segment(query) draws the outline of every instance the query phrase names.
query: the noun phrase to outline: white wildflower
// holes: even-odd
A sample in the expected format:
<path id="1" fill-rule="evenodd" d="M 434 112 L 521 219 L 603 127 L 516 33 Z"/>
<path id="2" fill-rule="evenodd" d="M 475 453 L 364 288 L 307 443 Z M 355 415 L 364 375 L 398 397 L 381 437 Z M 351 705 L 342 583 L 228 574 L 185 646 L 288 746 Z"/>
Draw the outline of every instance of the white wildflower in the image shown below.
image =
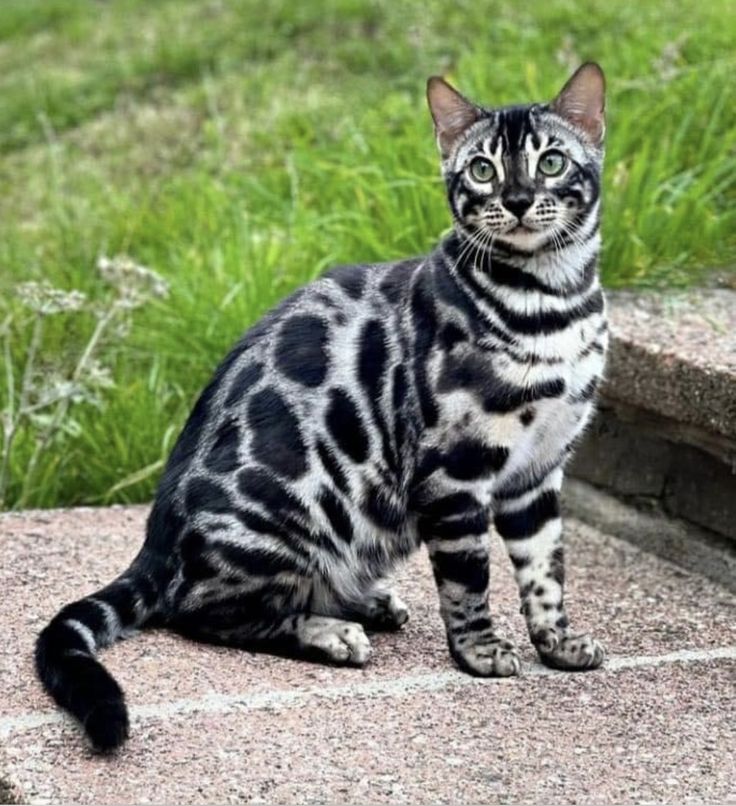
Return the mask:
<path id="1" fill-rule="evenodd" d="M 132 327 L 132 323 L 129 316 L 124 318 L 120 318 L 111 325 L 110 332 L 113 338 L 122 341 L 130 334 Z"/>
<path id="2" fill-rule="evenodd" d="M 687 38 L 687 34 L 683 34 L 678 39 L 667 42 L 663 47 L 659 56 L 652 61 L 653 68 L 661 80 L 666 82 L 670 81 L 676 77 L 680 71 L 680 67 L 682 60 L 682 46 Z"/>
<path id="3" fill-rule="evenodd" d="M 91 359 L 86 366 L 83 377 L 85 383 L 93 388 L 104 389 L 113 388 L 115 384 L 109 367 L 103 365 L 95 359 Z"/>
<path id="4" fill-rule="evenodd" d="M 81 399 L 83 392 L 82 386 L 61 373 L 58 369 L 40 366 L 29 380 L 28 385 L 28 396 L 31 410 L 35 411 L 44 409 L 66 399 L 75 402 Z"/>
<path id="5" fill-rule="evenodd" d="M 53 287 L 47 281 L 39 282 L 32 281 L 20 284 L 15 287 L 15 293 L 24 305 L 42 315 L 78 311 L 84 307 L 87 299 L 84 293 L 76 290 L 66 291 Z"/>
<path id="6" fill-rule="evenodd" d="M 153 297 L 162 298 L 168 296 L 169 286 L 166 280 L 156 272 L 137 263 L 127 256 L 121 255 L 110 258 L 103 255 L 98 258 L 97 267 L 103 279 L 117 290 L 119 295 L 115 304 L 119 307 L 126 309 L 133 309 L 139 307 Z"/>

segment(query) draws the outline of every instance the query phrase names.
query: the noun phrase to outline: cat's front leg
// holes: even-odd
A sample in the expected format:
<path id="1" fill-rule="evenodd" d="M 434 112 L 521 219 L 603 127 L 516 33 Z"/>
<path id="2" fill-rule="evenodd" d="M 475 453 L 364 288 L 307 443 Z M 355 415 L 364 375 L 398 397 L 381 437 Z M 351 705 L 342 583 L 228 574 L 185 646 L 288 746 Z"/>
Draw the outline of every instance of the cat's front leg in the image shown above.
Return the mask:
<path id="1" fill-rule="evenodd" d="M 570 628 L 563 597 L 564 579 L 564 553 L 559 502 L 559 492 L 562 481 L 562 472 L 559 468 L 536 487 L 517 496 L 497 499 L 495 506 L 494 526 L 503 538 L 513 564 L 521 600 L 521 610 L 525 617 L 530 637 L 543 663 L 554 668 L 569 670 L 583 670 L 598 668 L 606 657 L 602 645 L 587 634 L 575 634 Z"/>
<path id="2" fill-rule="evenodd" d="M 477 676 L 509 676 L 519 673 L 521 664 L 515 645 L 495 633 L 487 602 L 489 578 L 488 523 L 487 510 L 479 505 L 471 507 L 464 506 L 458 513 L 454 508 L 453 499 L 459 502 L 466 494 L 449 495 L 436 503 L 436 513 L 419 518 L 420 535 L 428 547 L 440 600 L 440 611 L 446 627 L 448 643 L 451 655 L 462 670 Z"/>

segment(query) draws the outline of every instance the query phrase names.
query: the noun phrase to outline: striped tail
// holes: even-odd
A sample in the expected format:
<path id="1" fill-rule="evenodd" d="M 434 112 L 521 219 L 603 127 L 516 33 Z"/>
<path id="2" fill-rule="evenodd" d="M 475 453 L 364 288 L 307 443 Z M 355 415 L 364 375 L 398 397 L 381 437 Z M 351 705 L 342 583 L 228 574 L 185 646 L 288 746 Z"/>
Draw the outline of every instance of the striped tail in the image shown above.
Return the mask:
<path id="1" fill-rule="evenodd" d="M 96 658 L 97 651 L 113 643 L 128 632 L 142 626 L 158 613 L 165 587 L 165 569 L 139 556 L 130 568 L 117 579 L 98 592 L 66 606 L 59 612 L 39 635 L 35 655 L 37 673 L 45 688 L 57 703 L 80 721 L 92 744 L 100 752 L 112 751 L 123 743 L 128 735 L 128 716 L 122 689 Z"/>

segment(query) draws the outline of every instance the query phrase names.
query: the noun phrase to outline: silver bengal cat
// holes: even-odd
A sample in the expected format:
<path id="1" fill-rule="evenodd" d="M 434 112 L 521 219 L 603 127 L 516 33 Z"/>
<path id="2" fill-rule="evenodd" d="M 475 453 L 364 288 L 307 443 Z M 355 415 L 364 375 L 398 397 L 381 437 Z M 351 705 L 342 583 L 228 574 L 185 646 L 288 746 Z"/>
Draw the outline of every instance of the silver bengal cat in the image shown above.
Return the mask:
<path id="1" fill-rule="evenodd" d="M 396 564 L 425 543 L 431 559 L 451 655 L 460 668 L 474 675 L 513 675 L 521 669 L 516 648 L 495 631 L 487 603 L 489 530 L 492 526 L 505 541 L 515 572 L 530 637 L 544 663 L 563 670 L 599 667 L 605 655 L 599 642 L 572 630 L 563 603 L 563 550 L 559 497 L 565 463 L 592 412 L 607 343 L 603 296 L 597 275 L 604 126 L 604 76 L 597 64 L 581 66 L 552 102 L 490 109 L 469 101 L 439 77 L 429 79 L 428 93 L 454 227 L 429 255 L 388 263 L 338 267 L 290 296 L 247 331 L 221 365 L 195 405 L 166 466 L 148 522 L 146 542 L 128 570 L 101 591 L 64 607 L 40 634 L 36 652 L 37 673 L 57 703 L 78 718 L 96 749 L 113 750 L 128 736 L 128 718 L 122 690 L 95 657 L 98 651 L 133 629 L 160 625 L 196 639 L 343 664 L 364 665 L 370 656 L 369 630 L 401 628 L 409 613 L 387 582 Z"/>

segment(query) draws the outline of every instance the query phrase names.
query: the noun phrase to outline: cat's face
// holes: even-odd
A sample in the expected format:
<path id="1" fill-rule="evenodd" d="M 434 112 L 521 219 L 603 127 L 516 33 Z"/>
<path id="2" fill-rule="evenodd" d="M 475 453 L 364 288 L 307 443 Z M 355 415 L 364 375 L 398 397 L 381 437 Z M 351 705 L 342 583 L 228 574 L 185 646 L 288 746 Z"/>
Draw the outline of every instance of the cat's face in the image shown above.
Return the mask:
<path id="1" fill-rule="evenodd" d="M 494 109 L 482 108 L 467 100 L 440 78 L 429 79 L 428 100 L 434 120 L 451 209 L 457 226 L 485 245 L 496 244 L 527 252 L 555 246 L 565 237 L 574 240 L 591 215 L 596 215 L 603 153 L 604 116 L 604 80 L 602 71 L 597 65 L 589 63 L 580 67 L 552 103 Z"/>

